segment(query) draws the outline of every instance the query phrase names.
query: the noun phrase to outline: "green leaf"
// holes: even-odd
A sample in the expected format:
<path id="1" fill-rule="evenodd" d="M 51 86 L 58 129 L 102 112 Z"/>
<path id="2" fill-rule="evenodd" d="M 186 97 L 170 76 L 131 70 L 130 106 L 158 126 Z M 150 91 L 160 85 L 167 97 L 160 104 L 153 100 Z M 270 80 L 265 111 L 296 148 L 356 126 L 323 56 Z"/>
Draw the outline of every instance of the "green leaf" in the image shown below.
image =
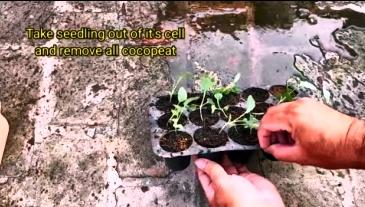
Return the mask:
<path id="1" fill-rule="evenodd" d="M 215 99 L 218 101 L 222 99 L 223 97 L 224 96 L 220 93 L 215 93 L 217 94 L 214 94 Z"/>
<path id="2" fill-rule="evenodd" d="M 187 107 L 191 102 L 199 99 L 199 97 L 189 97 L 191 98 L 187 98 L 184 102 L 184 106 Z"/>
<path id="3" fill-rule="evenodd" d="M 240 89 L 236 86 L 235 86 L 230 89 L 230 93 L 239 93 L 240 91 Z"/>
<path id="4" fill-rule="evenodd" d="M 255 129 L 257 129 L 259 125 L 259 120 L 254 117 L 254 116 L 250 114 L 250 115 L 249 119 L 246 119 L 245 122 L 246 122 L 245 125 L 246 128 Z"/>
<path id="5" fill-rule="evenodd" d="M 175 124 L 174 122 L 173 126 L 175 129 L 179 129 L 182 130 L 183 129 L 183 125 L 179 124 Z"/>
<path id="6" fill-rule="evenodd" d="M 211 108 L 211 113 L 213 114 L 215 111 L 217 109 L 215 105 L 212 105 Z"/>
<path id="7" fill-rule="evenodd" d="M 237 83 L 239 81 L 241 74 L 239 73 L 237 73 L 234 78 L 233 83 Z"/>
<path id="8" fill-rule="evenodd" d="M 230 113 L 228 116 L 228 122 L 231 122 L 232 118 L 232 115 Z"/>
<path id="9" fill-rule="evenodd" d="M 172 113 L 171 118 L 176 117 L 178 117 L 180 113 L 180 111 L 178 110 L 171 110 L 171 115 Z"/>
<path id="10" fill-rule="evenodd" d="M 208 104 L 215 105 L 214 101 L 210 98 L 207 98 L 207 102 L 206 103 Z"/>
<path id="11" fill-rule="evenodd" d="M 179 103 L 184 102 L 187 98 L 187 93 L 184 87 L 180 87 L 179 91 L 178 92 L 178 99 Z"/>
<path id="12" fill-rule="evenodd" d="M 213 87 L 214 83 L 210 77 L 209 76 L 205 76 L 201 78 L 200 81 L 200 87 L 202 92 L 207 91 L 208 91 Z"/>
<path id="13" fill-rule="evenodd" d="M 253 95 L 249 95 L 246 101 L 246 112 L 245 112 L 246 114 L 249 113 L 255 108 L 256 104 L 256 103 L 253 97 L 251 96 Z"/>

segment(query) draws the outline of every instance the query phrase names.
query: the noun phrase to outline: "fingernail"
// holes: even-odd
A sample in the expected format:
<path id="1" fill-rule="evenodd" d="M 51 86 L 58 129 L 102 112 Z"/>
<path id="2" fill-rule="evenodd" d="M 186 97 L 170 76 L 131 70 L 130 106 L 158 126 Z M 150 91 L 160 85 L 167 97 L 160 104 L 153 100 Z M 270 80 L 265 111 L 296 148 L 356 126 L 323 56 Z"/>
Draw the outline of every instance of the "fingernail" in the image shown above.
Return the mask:
<path id="1" fill-rule="evenodd" d="M 206 164 L 207 164 L 205 160 L 197 159 L 199 160 L 197 160 L 194 162 L 197 168 L 200 168 L 198 169 L 203 170 L 205 168 Z"/>

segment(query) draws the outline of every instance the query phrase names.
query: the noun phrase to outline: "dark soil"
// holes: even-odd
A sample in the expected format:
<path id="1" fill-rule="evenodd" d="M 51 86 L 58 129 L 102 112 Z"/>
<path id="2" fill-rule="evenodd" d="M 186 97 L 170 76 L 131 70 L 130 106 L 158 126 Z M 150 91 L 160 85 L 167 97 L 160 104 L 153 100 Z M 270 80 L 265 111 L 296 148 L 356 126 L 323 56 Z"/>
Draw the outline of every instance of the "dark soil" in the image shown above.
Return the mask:
<path id="1" fill-rule="evenodd" d="M 208 109 L 202 109 L 202 111 L 203 121 L 201 118 L 199 109 L 196 110 L 190 113 L 189 118 L 190 121 L 194 124 L 198 126 L 209 126 L 213 125 L 219 121 L 219 115 L 215 113 L 212 114 L 210 110 Z"/>
<path id="2" fill-rule="evenodd" d="M 157 109 L 162 111 L 166 112 L 170 111 L 173 107 L 173 105 L 178 103 L 177 95 L 173 95 L 171 101 L 170 100 L 170 96 L 163 96 L 159 97 L 159 99 L 156 103 L 155 105 Z"/>
<path id="3" fill-rule="evenodd" d="M 160 140 L 160 145 L 163 150 L 170 152 L 180 152 L 185 150 L 189 148 L 192 144 L 193 139 L 192 138 L 189 134 L 184 132 L 178 131 L 173 131 L 164 135 Z"/>
<path id="4" fill-rule="evenodd" d="M 170 113 L 166 113 L 160 117 L 159 118 L 157 121 L 159 127 L 163 129 L 171 130 L 174 129 L 173 124 L 172 122 L 169 122 L 169 120 L 172 114 Z M 187 117 L 185 115 L 181 115 L 181 116 L 178 123 L 184 126 L 187 122 Z"/>
<path id="5" fill-rule="evenodd" d="M 285 93 L 286 89 L 286 86 L 284 85 L 274 85 L 270 87 L 269 90 L 269 91 L 273 96 L 278 97 Z"/>
<path id="6" fill-rule="evenodd" d="M 274 96 L 276 97 L 280 97 L 280 96 L 284 95 L 287 90 L 287 87 L 284 85 L 274 85 L 269 88 L 269 92 Z M 298 92 L 294 90 L 294 92 L 293 92 L 295 96 L 299 93 Z M 290 89 L 292 89 L 291 87 Z"/>
<path id="7" fill-rule="evenodd" d="M 236 105 L 240 100 L 240 94 L 235 93 L 231 93 L 227 95 L 224 95 L 221 101 L 220 100 L 220 105 L 223 109 L 224 106 L 231 105 Z M 216 102 L 216 99 L 213 100 Z"/>
<path id="8" fill-rule="evenodd" d="M 242 126 L 235 126 L 237 127 L 232 127 L 228 130 L 228 134 L 229 138 L 230 138 L 237 143 L 241 144 L 242 145 L 254 145 L 258 143 L 257 132 L 255 129 L 250 130 L 249 128 L 245 128 Z"/>
<path id="9" fill-rule="evenodd" d="M 194 134 L 194 139 L 199 145 L 210 148 L 213 148 L 225 145 L 228 140 L 227 135 L 224 131 L 220 132 L 220 129 L 213 129 L 208 127 L 204 127 L 196 130 Z"/>
<path id="10" fill-rule="evenodd" d="M 240 107 L 234 106 L 230 106 L 228 110 L 226 111 L 225 112 L 227 116 L 229 116 L 230 113 L 231 115 L 231 119 L 233 120 L 237 118 L 241 115 L 247 110 L 245 109 Z M 228 117 L 227 118 L 223 113 L 221 113 L 221 117 L 224 121 L 228 121 Z"/>
<path id="11" fill-rule="evenodd" d="M 252 95 L 256 102 L 262 102 L 266 101 L 269 97 L 270 95 L 268 91 L 264 89 L 255 87 L 245 89 L 242 93 L 242 98 L 246 100 L 250 94 L 251 95 Z"/>
<path id="12" fill-rule="evenodd" d="M 261 119 L 270 107 L 274 105 L 266 103 L 258 103 L 253 110 L 253 113 L 264 113 L 261 115 L 255 115 L 257 119 Z"/>

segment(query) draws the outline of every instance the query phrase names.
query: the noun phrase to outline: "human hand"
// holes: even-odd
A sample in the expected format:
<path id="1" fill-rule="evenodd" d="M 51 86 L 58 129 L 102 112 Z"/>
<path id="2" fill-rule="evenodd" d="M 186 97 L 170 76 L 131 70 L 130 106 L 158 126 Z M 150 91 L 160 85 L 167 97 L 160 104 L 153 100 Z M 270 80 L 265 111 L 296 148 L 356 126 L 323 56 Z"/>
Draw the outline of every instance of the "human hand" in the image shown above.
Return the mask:
<path id="1" fill-rule="evenodd" d="M 207 198 L 212 207 L 217 207 L 221 206 L 230 207 L 283 207 L 284 205 L 279 193 L 274 185 L 264 178 L 256 174 L 249 172 L 245 166 L 235 166 L 225 155 L 222 166 L 212 161 L 201 158 L 195 161 L 198 177 Z"/>
<path id="2" fill-rule="evenodd" d="M 294 162 L 306 165 L 313 165 L 328 168 L 340 168 L 359 167 L 359 149 L 361 152 L 362 140 L 358 140 L 351 135 L 351 127 L 358 120 L 354 118 L 341 113 L 323 104 L 307 98 L 303 98 L 296 101 L 281 104 L 270 108 L 261 121 L 258 131 L 258 136 L 261 148 L 265 151 L 273 155 L 278 160 Z"/>

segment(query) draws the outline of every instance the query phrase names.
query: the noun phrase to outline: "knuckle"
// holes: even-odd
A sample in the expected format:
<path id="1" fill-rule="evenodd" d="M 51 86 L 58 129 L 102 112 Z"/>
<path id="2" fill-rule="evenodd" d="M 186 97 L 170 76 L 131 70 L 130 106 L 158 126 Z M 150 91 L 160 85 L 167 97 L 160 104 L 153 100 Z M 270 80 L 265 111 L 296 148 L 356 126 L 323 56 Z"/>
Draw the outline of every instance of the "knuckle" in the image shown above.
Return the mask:
<path id="1" fill-rule="evenodd" d="M 304 112 L 307 111 L 306 109 L 309 102 L 311 102 L 311 100 L 307 98 L 303 98 L 293 103 L 288 112 L 291 116 L 295 117 Z"/>

